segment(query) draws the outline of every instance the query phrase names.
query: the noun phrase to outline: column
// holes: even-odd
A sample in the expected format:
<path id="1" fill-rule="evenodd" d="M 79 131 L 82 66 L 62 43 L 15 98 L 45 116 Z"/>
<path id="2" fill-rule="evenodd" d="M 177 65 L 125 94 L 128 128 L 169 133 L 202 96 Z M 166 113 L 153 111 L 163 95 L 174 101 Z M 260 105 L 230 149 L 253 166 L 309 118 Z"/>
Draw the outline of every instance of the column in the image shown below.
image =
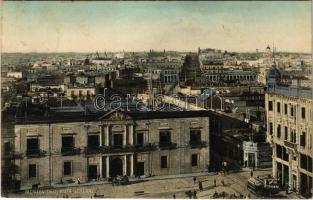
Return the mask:
<path id="1" fill-rule="evenodd" d="M 101 176 L 99 176 L 101 180 L 102 176 L 102 167 L 103 169 L 102 161 L 103 157 L 102 156 L 98 159 L 100 160 L 99 169 L 99 174 Z"/>
<path id="2" fill-rule="evenodd" d="M 292 187 L 293 182 L 292 171 L 292 164 L 290 161 L 290 165 L 288 167 L 289 173 L 288 171 L 289 175 L 288 179 L 289 177 L 289 184 L 288 182 L 289 187 Z"/>
<path id="3" fill-rule="evenodd" d="M 102 125 L 100 125 L 99 128 L 100 132 L 99 139 L 99 145 L 102 146 L 103 146 L 103 136 Z"/>
<path id="4" fill-rule="evenodd" d="M 126 172 L 127 168 L 127 157 L 125 154 L 123 157 L 123 175 L 126 175 L 127 170 Z"/>
<path id="5" fill-rule="evenodd" d="M 127 128 L 127 124 L 124 125 L 123 139 L 123 146 L 127 145 L 126 144 L 126 140 Z"/>
<path id="6" fill-rule="evenodd" d="M 272 163 L 273 165 L 273 177 L 276 178 L 277 178 L 277 163 L 274 158 L 272 162 L 274 163 Z"/>
<path id="7" fill-rule="evenodd" d="M 110 165 L 109 160 L 109 156 L 106 156 L 106 177 L 108 178 L 110 176 L 109 165 Z"/>
<path id="8" fill-rule="evenodd" d="M 129 144 L 132 145 L 134 144 L 133 137 L 133 125 L 130 125 L 129 128 L 130 128 L 129 131 L 129 141 L 130 139 Z"/>
<path id="9" fill-rule="evenodd" d="M 130 176 L 133 176 L 134 174 L 134 167 L 133 154 L 131 154 L 130 157 Z"/>
<path id="10" fill-rule="evenodd" d="M 106 125 L 105 128 L 105 145 L 108 146 L 109 146 L 109 125 Z"/>
<path id="11" fill-rule="evenodd" d="M 297 189 L 297 193 L 299 193 L 301 188 L 301 184 L 300 180 L 301 182 L 300 178 L 301 178 L 299 169 L 297 169 L 297 187 L 296 185 Z"/>

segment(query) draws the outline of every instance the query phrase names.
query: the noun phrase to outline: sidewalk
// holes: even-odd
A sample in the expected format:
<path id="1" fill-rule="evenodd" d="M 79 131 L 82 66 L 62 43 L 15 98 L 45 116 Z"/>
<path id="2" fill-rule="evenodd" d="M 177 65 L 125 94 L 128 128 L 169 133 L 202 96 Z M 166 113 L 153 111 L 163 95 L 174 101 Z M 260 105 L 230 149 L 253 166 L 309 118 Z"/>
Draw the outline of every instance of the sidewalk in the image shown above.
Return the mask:
<path id="1" fill-rule="evenodd" d="M 138 181 L 157 180 L 162 180 L 180 178 L 193 177 L 206 176 L 210 176 L 218 174 L 219 173 L 213 172 L 201 172 L 199 173 L 180 174 L 174 175 L 155 176 L 148 177 L 134 178 L 129 178 L 130 183 L 133 182 Z M 76 187 L 84 186 L 97 185 L 106 184 L 110 184 L 112 183 L 106 180 L 100 180 L 98 181 L 94 181 L 81 183 L 79 184 L 75 183 L 65 184 L 57 184 L 53 185 L 47 189 L 61 188 Z M 23 190 L 27 190 L 32 188 L 23 188 Z M 41 189 L 45 189 L 47 188 L 38 188 Z"/>

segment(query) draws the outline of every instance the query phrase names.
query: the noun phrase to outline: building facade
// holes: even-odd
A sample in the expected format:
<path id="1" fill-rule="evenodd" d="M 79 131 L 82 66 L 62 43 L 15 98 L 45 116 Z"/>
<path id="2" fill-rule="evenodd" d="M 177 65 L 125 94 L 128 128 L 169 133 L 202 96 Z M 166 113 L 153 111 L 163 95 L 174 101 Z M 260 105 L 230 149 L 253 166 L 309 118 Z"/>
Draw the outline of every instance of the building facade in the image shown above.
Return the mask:
<path id="1" fill-rule="evenodd" d="M 39 187 L 46 186 L 53 186 L 62 182 L 79 180 L 85 182 L 100 180 L 106 180 L 117 175 L 138 176 L 166 175 L 201 172 L 206 171 L 210 161 L 209 152 L 209 120 L 207 111 L 134 113 L 118 111 L 113 111 L 100 116 L 87 118 L 83 117 L 66 122 L 62 119 L 51 120 L 30 121 L 15 124 L 15 153 L 22 154 L 20 159 L 15 160 L 16 164 L 20 169 L 18 176 L 21 184 L 21 189 L 27 189 L 39 183 Z"/>
<path id="2" fill-rule="evenodd" d="M 267 140 L 272 145 L 273 151 L 272 157 L 273 161 L 273 176 L 280 179 L 283 185 L 288 186 L 293 190 L 305 195 L 312 195 L 312 184 L 313 172 L 312 167 L 313 149 L 312 145 L 313 141 L 312 134 L 313 136 L 313 111 L 312 90 L 306 90 L 297 88 L 277 86 L 269 87 L 265 98 L 265 102 L 267 118 Z"/>

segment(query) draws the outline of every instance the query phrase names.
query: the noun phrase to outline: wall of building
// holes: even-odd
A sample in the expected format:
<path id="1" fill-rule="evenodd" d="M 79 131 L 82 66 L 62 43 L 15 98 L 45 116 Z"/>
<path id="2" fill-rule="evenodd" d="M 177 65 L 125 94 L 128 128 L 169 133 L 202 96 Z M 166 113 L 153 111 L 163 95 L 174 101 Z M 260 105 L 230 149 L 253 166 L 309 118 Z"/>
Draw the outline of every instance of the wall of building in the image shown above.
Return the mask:
<path id="1" fill-rule="evenodd" d="M 176 118 L 162 119 L 136 120 L 136 124 L 131 120 L 107 120 L 88 122 L 81 122 L 42 124 L 23 124 L 15 125 L 15 152 L 23 154 L 22 158 L 15 161 L 20 170 L 21 189 L 29 188 L 35 184 L 40 183 L 40 186 L 46 186 L 60 184 L 61 180 L 65 182 L 68 180 L 87 182 L 89 178 L 88 171 L 88 166 L 93 165 L 97 165 L 97 178 L 108 178 L 110 173 L 112 160 L 118 158 L 122 160 L 123 164 L 123 174 L 130 176 L 136 176 L 136 166 L 138 162 L 144 162 L 144 175 L 166 175 L 206 171 L 210 161 L 209 152 L 209 121 L 208 117 L 194 117 L 190 118 Z M 110 147 L 114 133 L 123 133 L 123 147 L 134 147 L 136 144 L 136 134 L 139 132 L 144 133 L 144 144 L 153 144 L 156 148 L 141 151 L 125 149 L 119 152 L 113 151 L 102 152 L 87 154 L 86 149 L 88 142 L 87 136 L 91 134 L 99 136 L 100 146 Z M 80 149 L 80 153 L 76 153 L 73 155 L 66 155 L 62 154 L 62 136 L 69 136 L 73 136 L 75 149 Z M 27 138 L 39 138 L 40 156 L 31 157 L 27 155 Z M 171 135 L 171 142 L 175 144 L 173 148 L 158 148 L 159 140 L 159 133 L 164 130 L 169 131 Z M 189 144 L 191 130 L 196 129 L 201 131 L 201 141 L 206 142 L 204 146 L 191 148 Z M 64 176 L 63 163 L 67 161 L 71 162 L 72 173 L 69 175 Z M 36 178 L 29 178 L 29 164 L 36 164 L 37 172 Z M 167 156 L 168 164 L 166 168 L 161 168 L 161 156 Z M 197 166 L 191 167 L 191 158 L 192 154 L 197 154 Z"/>
<path id="2" fill-rule="evenodd" d="M 313 103 L 312 99 L 306 99 L 278 94 L 273 92 L 265 95 L 265 102 L 267 118 L 267 140 L 271 143 L 273 150 L 273 173 L 274 177 L 281 177 L 283 182 L 299 192 L 306 193 L 312 188 L 313 168 L 312 164 L 313 152 L 313 129 L 312 125 L 313 119 Z M 303 161 L 301 156 L 305 156 L 311 162 L 305 162 Z M 307 166 L 300 166 L 304 163 Z M 301 180 L 305 177 L 306 180 Z"/>

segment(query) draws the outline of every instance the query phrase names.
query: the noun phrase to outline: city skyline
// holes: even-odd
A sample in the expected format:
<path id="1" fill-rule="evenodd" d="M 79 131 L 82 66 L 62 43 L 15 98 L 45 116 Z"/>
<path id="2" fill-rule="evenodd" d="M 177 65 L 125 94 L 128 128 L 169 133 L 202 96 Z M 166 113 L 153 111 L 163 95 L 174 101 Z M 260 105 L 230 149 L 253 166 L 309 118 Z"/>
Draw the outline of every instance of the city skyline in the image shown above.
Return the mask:
<path id="1" fill-rule="evenodd" d="M 196 51 L 198 47 L 205 48 L 209 47 L 231 51 L 246 52 L 263 51 L 267 45 L 275 45 L 278 51 L 311 53 L 311 2 L 306 0 L 301 2 L 87 2 L 3 2 L 2 31 L 2 52 L 71 52 L 136 51 L 147 51 L 151 49 L 159 51 L 168 50 L 189 52 Z"/>

